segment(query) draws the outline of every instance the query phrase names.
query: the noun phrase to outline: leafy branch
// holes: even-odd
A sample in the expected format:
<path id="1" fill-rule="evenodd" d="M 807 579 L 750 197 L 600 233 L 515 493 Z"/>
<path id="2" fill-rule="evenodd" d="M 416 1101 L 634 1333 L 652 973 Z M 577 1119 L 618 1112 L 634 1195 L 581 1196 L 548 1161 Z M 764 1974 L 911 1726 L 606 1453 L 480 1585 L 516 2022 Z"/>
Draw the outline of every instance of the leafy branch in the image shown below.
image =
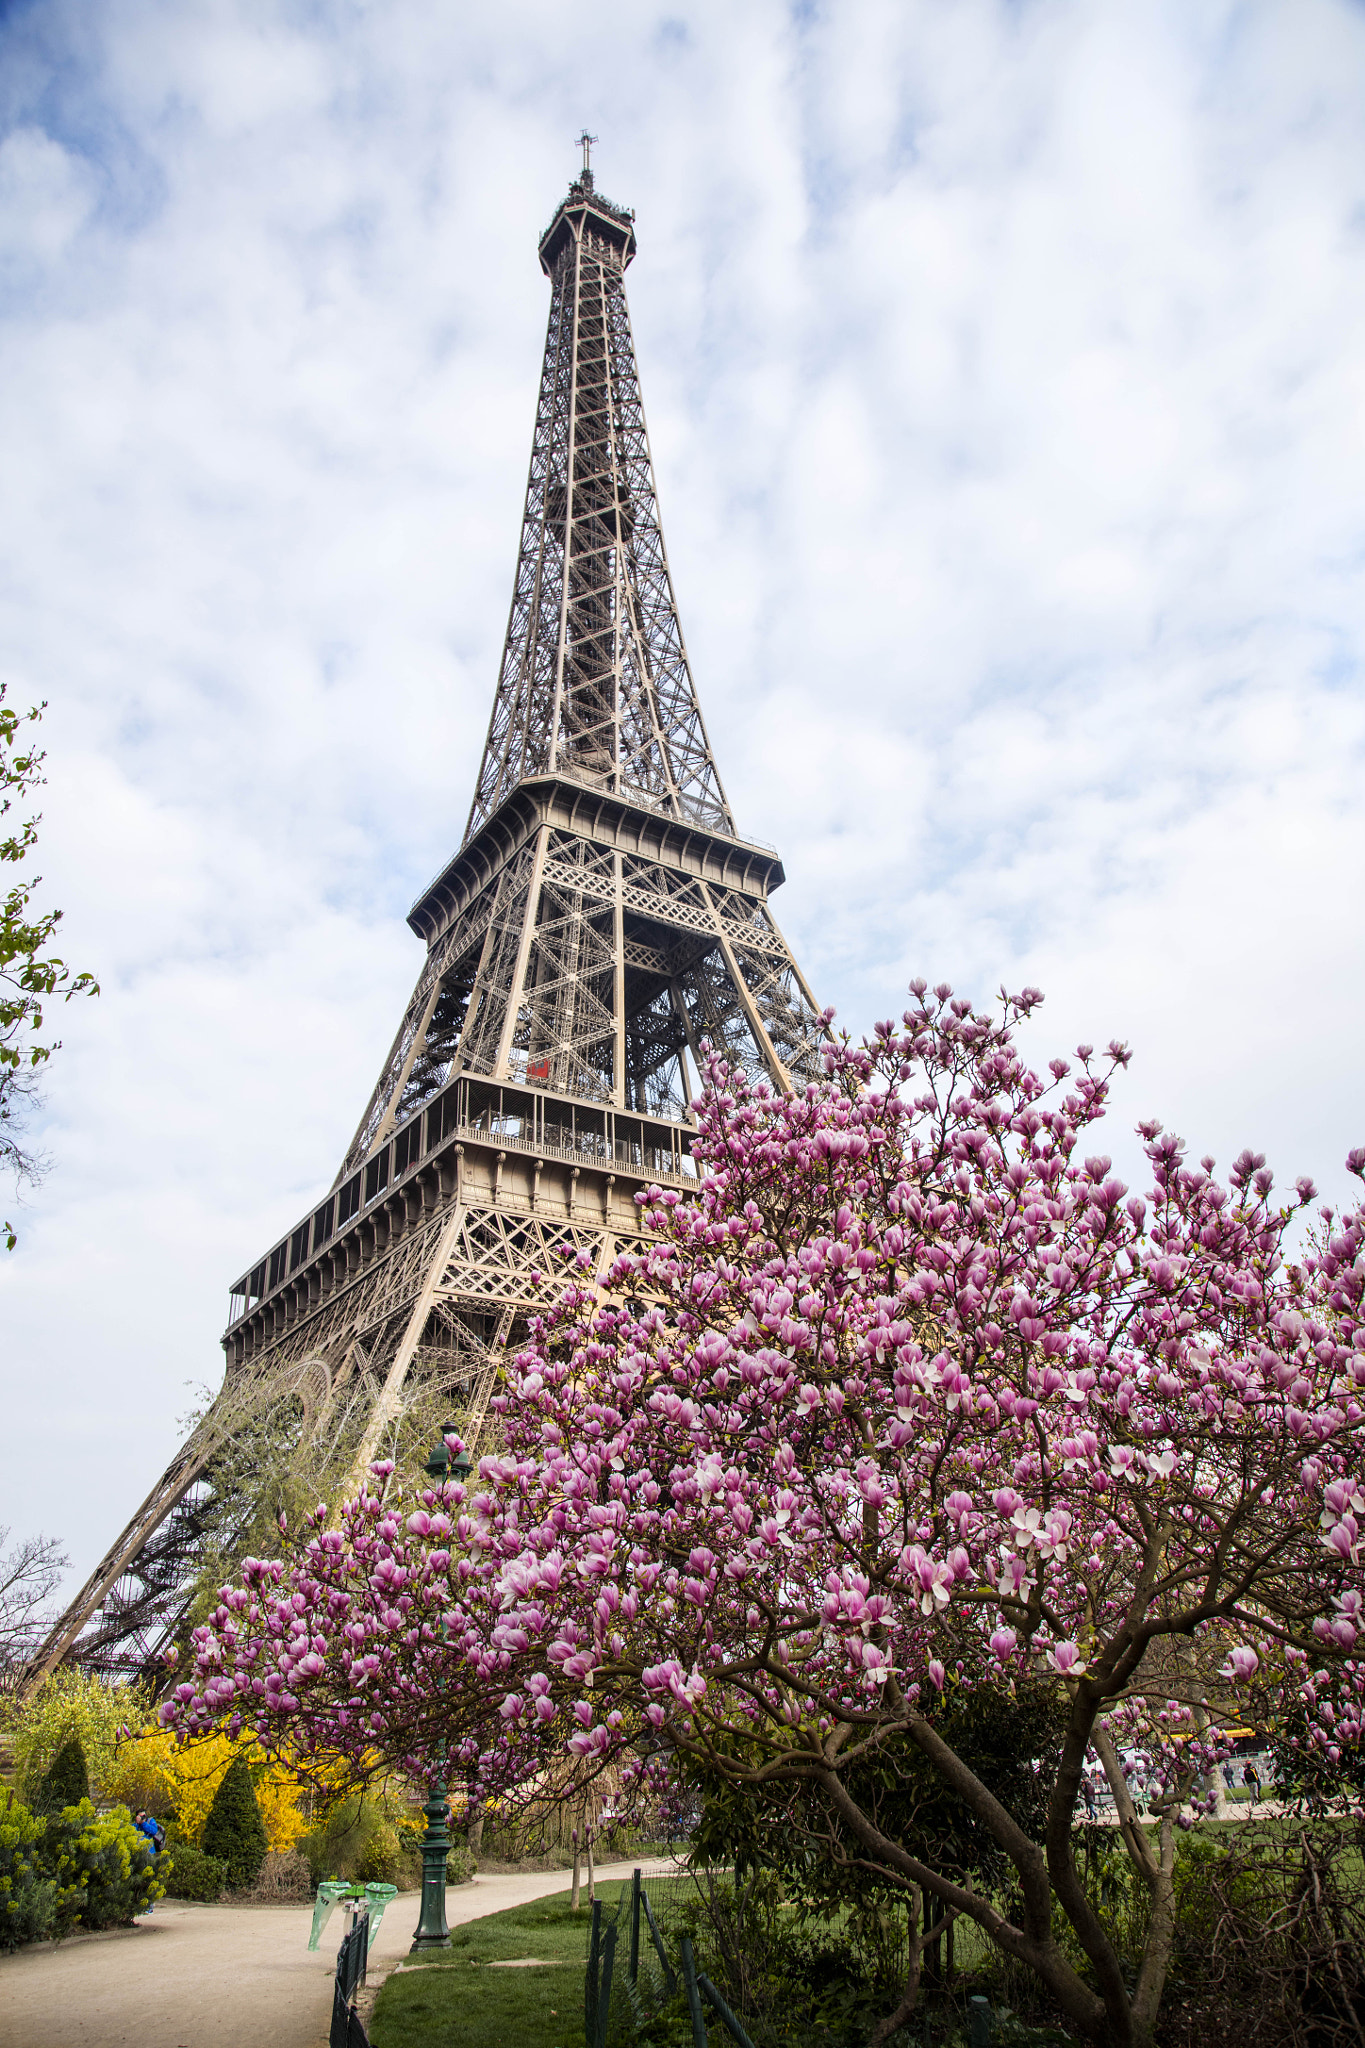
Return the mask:
<path id="1" fill-rule="evenodd" d="M 100 992 L 93 974 L 76 970 L 50 949 L 63 914 L 60 910 L 35 911 L 32 900 L 42 878 L 33 874 L 14 878 L 0 902 L 0 1162 L 20 1181 L 39 1178 L 42 1162 L 24 1143 L 25 1122 L 41 1101 L 37 1075 L 60 1047 L 60 1039 L 44 1038 L 44 1006 L 59 995 L 63 1001 Z M 0 683 L 0 821 L 6 821 L 45 780 L 41 768 L 46 757 L 25 732 L 41 719 L 45 703 L 21 713 L 5 703 L 5 686 Z M 0 863 L 22 866 L 36 845 L 41 815 L 16 818 L 0 842 Z M 7 1249 L 14 1249 L 18 1234 L 8 1221 L 3 1227 Z"/>

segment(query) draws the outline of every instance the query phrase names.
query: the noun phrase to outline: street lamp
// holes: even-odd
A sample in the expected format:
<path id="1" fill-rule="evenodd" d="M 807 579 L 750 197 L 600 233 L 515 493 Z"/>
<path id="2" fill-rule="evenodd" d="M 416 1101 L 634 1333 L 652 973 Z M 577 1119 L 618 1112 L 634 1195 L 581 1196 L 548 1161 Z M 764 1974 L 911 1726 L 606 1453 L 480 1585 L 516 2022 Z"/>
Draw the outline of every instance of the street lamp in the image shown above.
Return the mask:
<path id="1" fill-rule="evenodd" d="M 463 1482 L 468 1480 L 473 1462 L 467 1449 L 462 1449 L 452 1463 L 448 1447 L 445 1441 L 446 1436 L 459 1434 L 455 1423 L 448 1422 L 441 1425 L 441 1435 L 426 1458 L 425 1469 L 435 1484 L 443 1484 L 448 1477 Z"/>
<path id="2" fill-rule="evenodd" d="M 422 1843 L 422 1876 L 421 1911 L 410 1952 L 451 1947 L 445 1908 L 447 1864 L 451 1847 L 445 1778 L 445 1742 L 438 1747 L 436 1772 L 430 1783 L 428 1799 L 423 1808 L 427 1823 Z M 425 1469 L 435 1485 L 443 1484 L 449 1475 L 464 1481 L 472 1468 L 468 1452 L 462 1450 L 452 1464 L 445 1436 L 457 1433 L 455 1424 L 447 1422 L 426 1461 Z M 439 1624 L 441 1639 L 445 1640 L 445 1620 Z"/>
<path id="3" fill-rule="evenodd" d="M 421 1910 L 410 1953 L 429 1949 L 448 1949 L 451 1945 L 445 1910 L 447 1862 L 451 1847 L 442 1763 L 429 1785 L 429 1797 L 423 1808 L 427 1823 L 421 1846 L 422 1862 Z"/>

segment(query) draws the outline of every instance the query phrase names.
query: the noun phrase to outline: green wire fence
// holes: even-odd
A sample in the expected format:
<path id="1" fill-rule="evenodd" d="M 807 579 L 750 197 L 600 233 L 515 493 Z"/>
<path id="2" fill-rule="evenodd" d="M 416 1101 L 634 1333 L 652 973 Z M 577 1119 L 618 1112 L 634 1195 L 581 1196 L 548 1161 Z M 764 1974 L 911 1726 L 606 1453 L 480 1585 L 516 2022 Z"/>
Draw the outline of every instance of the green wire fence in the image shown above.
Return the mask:
<path id="1" fill-rule="evenodd" d="M 629 1885 L 622 1884 L 614 1910 L 594 1901 L 585 1985 L 585 2048 L 619 2048 L 635 2039 L 684 1992 L 695 2048 L 708 2048 L 707 2011 L 739 2048 L 755 2048 L 744 2026 L 706 1973 L 697 1967 L 691 1935 L 680 1930 L 694 1919 L 698 1893 L 691 1876 L 651 1877 L 647 1885 L 638 1867 Z"/>

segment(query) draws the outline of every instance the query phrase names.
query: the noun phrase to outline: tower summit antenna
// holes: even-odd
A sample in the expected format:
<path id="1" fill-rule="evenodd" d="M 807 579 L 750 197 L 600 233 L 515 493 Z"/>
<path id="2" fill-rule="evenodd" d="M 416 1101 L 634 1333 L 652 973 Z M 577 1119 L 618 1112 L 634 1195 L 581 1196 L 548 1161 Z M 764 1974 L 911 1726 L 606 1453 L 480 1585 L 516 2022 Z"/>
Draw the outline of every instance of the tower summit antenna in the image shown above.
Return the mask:
<path id="1" fill-rule="evenodd" d="M 599 138 L 590 134 L 585 129 L 577 140 L 583 151 L 582 177 L 588 189 L 592 190 L 592 177 L 590 155 L 592 146 L 598 142 Z"/>

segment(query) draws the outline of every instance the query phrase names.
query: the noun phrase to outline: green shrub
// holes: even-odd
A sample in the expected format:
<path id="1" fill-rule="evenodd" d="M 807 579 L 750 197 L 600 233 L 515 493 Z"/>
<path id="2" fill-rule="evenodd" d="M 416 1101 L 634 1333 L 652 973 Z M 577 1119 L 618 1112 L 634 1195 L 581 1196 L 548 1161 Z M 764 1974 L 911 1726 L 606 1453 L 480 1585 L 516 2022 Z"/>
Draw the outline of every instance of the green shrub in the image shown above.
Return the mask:
<path id="1" fill-rule="evenodd" d="M 362 1883 L 395 1883 L 401 1862 L 401 1849 L 397 1834 L 387 1822 L 381 1820 L 372 1830 L 363 1844 L 355 1862 L 355 1878 Z"/>
<path id="2" fill-rule="evenodd" d="M 100 1815 L 87 1799 L 46 1818 L 41 1849 L 44 1874 L 56 1880 L 56 1932 L 62 1934 L 77 1926 L 90 1931 L 128 1924 L 163 1894 L 150 1847 L 122 1806 Z"/>
<path id="3" fill-rule="evenodd" d="M 298 1844 L 307 1857 L 314 1882 L 333 1876 L 368 1882 L 392 1882 L 390 1876 L 361 1876 L 361 1867 L 369 1857 L 370 1845 L 376 1836 L 392 1836 L 392 1861 L 397 1862 L 401 1847 L 380 1803 L 362 1793 L 352 1793 L 338 1800 L 318 1826 Z"/>
<path id="4" fill-rule="evenodd" d="M 73 1735 L 64 1742 L 43 1777 L 37 1802 L 38 1811 L 45 1813 L 58 1813 L 68 1807 L 76 1806 L 90 1798 L 89 1776 L 83 1749 L 79 1739 Z"/>
<path id="5" fill-rule="evenodd" d="M 42 1861 L 43 1822 L 10 1795 L 0 1815 L 0 1952 L 49 1936 L 55 1926 L 57 1887 L 54 1879 L 44 1873 Z"/>
<path id="6" fill-rule="evenodd" d="M 255 1881 L 267 1852 L 268 1842 L 246 1758 L 239 1756 L 232 1760 L 215 1794 L 203 1831 L 201 1845 L 208 1856 L 221 1860 L 226 1866 L 228 1883 L 233 1890 L 247 1888 Z"/>
<path id="7" fill-rule="evenodd" d="M 27 1944 L 52 1938 L 57 1930 L 57 1910 L 58 1888 L 55 1880 L 28 1874 L 12 1893 L 5 1898 L 3 1920 L 0 1924 L 0 1951 L 14 1949 Z"/>
<path id="8" fill-rule="evenodd" d="M 160 1873 L 167 1893 L 175 1897 L 204 1902 L 216 1900 L 227 1886 L 227 1866 L 225 1862 L 207 1854 L 193 1843 L 176 1840 L 164 1854 L 164 1869 Z"/>
<path id="9" fill-rule="evenodd" d="M 402 1808 L 369 1795 L 354 1792 L 338 1800 L 321 1823 L 298 1844 L 299 1850 L 306 1856 L 314 1885 L 325 1878 L 344 1877 L 362 1883 L 396 1883 L 400 1889 L 415 1889 L 421 1882 L 420 1845 L 424 1829 L 405 1818 Z M 452 1842 L 447 1869 L 449 1885 L 469 1881 L 476 1866 L 463 1839 Z"/>

